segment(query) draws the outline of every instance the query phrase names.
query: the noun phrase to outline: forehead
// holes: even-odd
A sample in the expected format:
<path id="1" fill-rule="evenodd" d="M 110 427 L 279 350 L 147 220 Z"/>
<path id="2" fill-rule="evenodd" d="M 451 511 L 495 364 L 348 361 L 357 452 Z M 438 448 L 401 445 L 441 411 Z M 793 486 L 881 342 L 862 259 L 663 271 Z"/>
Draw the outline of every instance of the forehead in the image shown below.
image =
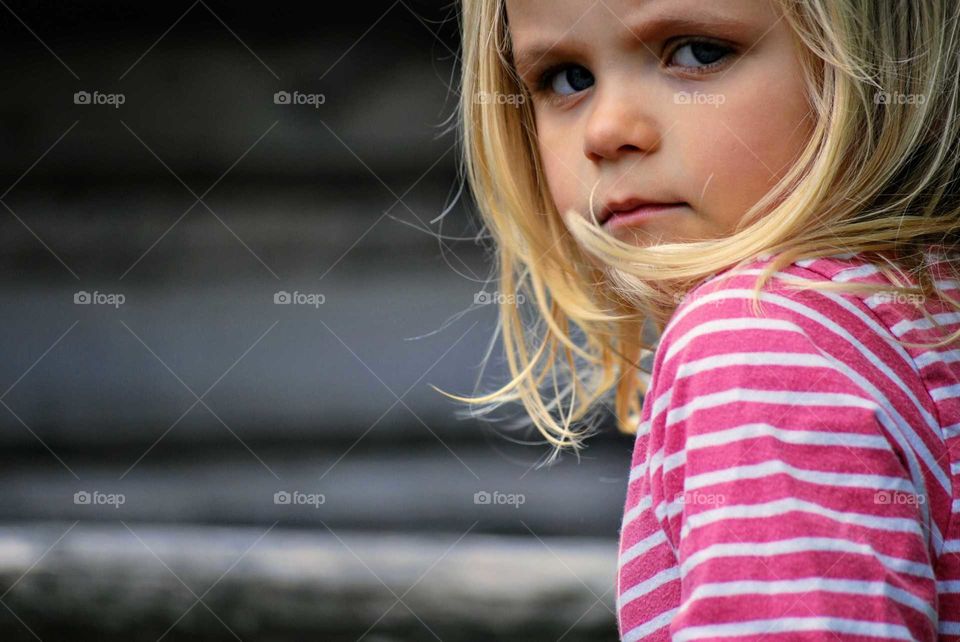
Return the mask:
<path id="1" fill-rule="evenodd" d="M 552 23 L 565 23 L 569 27 L 591 16 L 603 16 L 613 21 L 622 20 L 626 22 L 633 18 L 640 18 L 660 11 L 669 10 L 680 13 L 698 14 L 702 13 L 722 15 L 729 12 L 737 13 L 762 10 L 763 6 L 771 4 L 771 0 L 503 0 L 510 23 L 526 24 L 531 21 L 538 22 L 546 20 Z"/>
<path id="2" fill-rule="evenodd" d="M 746 23 L 776 21 L 775 0 L 504 0 L 507 20 L 517 66 L 522 69 L 552 50 L 566 48 L 570 45 L 580 47 L 621 44 L 628 48 L 651 39 L 667 29 L 697 31 L 708 25 L 715 34 L 734 33 Z"/>
<path id="3" fill-rule="evenodd" d="M 608 11 L 620 15 L 627 11 L 643 9 L 643 5 L 671 4 L 662 0 L 504 0 L 506 11 L 511 20 L 525 21 L 528 17 L 541 18 L 549 16 L 559 21 L 567 21 L 571 25 L 571 19 L 575 21 L 580 16 L 591 12 L 595 9 L 602 11 Z"/>

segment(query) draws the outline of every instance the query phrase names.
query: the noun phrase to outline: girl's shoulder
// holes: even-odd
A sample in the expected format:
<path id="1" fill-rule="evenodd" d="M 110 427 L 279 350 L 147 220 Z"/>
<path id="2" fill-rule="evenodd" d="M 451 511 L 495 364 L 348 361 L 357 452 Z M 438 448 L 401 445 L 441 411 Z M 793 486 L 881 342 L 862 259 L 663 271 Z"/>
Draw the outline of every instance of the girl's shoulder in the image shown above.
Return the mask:
<path id="1" fill-rule="evenodd" d="M 799 287 L 802 282 L 885 282 L 886 278 L 875 265 L 858 254 L 845 253 L 811 259 L 799 259 L 775 271 L 764 281 L 759 293 L 758 307 L 754 307 L 755 291 L 766 269 L 773 260 L 772 254 L 763 254 L 740 266 L 729 267 L 706 278 L 689 291 L 681 300 L 664 331 L 664 338 L 682 326 L 697 325 L 714 319 L 733 318 L 744 320 L 751 317 L 774 318 L 793 318 L 806 312 L 819 314 L 834 313 L 841 294 Z"/>
<path id="2" fill-rule="evenodd" d="M 943 301 L 926 298 L 919 294 L 857 292 L 838 287 L 817 288 L 808 284 L 892 284 L 877 262 L 869 260 L 862 254 L 839 254 L 795 261 L 774 272 L 764 281 L 757 297 L 754 292 L 773 257 L 768 253 L 742 265 L 725 269 L 703 280 L 686 295 L 675 310 L 658 341 L 661 358 L 681 354 L 687 359 L 726 352 L 736 352 L 762 345 L 767 350 L 775 350 L 786 337 L 802 337 L 805 351 L 849 354 L 853 345 L 858 352 L 917 357 L 925 352 L 923 347 L 898 348 L 889 344 L 891 339 L 928 343 L 942 338 L 942 330 L 960 331 L 960 314 Z M 949 255 L 943 246 L 932 246 L 926 256 L 938 288 L 945 296 L 960 299 L 960 284 L 949 278 L 944 265 Z M 905 281 L 915 286 L 914 279 L 900 272 Z M 933 316 L 940 325 L 935 326 L 927 319 Z"/>
<path id="3" fill-rule="evenodd" d="M 805 259 L 798 259 L 774 272 L 774 277 L 763 289 L 767 291 L 779 290 L 784 283 L 801 279 L 809 281 L 856 282 L 887 282 L 886 278 L 879 270 L 877 264 L 867 259 L 864 255 L 856 253 L 837 253 L 837 254 Z M 773 261 L 773 255 L 766 253 L 758 256 L 741 267 L 729 267 L 705 279 L 690 293 L 700 295 L 732 287 L 737 288 L 751 282 L 755 284 L 763 270 Z"/>
<path id="4" fill-rule="evenodd" d="M 757 297 L 755 291 L 773 256 L 766 253 L 740 266 L 730 267 L 706 278 L 684 296 L 665 327 L 658 343 L 672 354 L 689 342 L 681 337 L 709 335 L 711 340 L 696 342 L 713 352 L 723 349 L 739 350 L 752 341 L 775 344 L 784 331 L 802 334 L 810 350 L 817 350 L 835 344 L 842 349 L 854 341 L 867 347 L 883 345 L 901 327 L 925 316 L 917 304 L 903 296 L 844 291 L 834 288 L 809 287 L 811 283 L 853 284 L 891 284 L 878 264 L 857 253 L 839 253 L 810 259 L 798 259 L 774 272 L 764 281 Z M 926 257 L 934 264 L 943 257 L 941 248 L 933 247 Z M 937 287 L 950 288 L 951 282 L 938 280 Z"/>
<path id="5" fill-rule="evenodd" d="M 765 294 L 762 299 L 776 299 L 781 296 L 795 297 L 813 305 L 829 310 L 841 295 L 845 301 L 857 301 L 859 306 L 874 311 L 886 303 L 899 303 L 916 304 L 920 299 L 887 294 L 830 291 L 832 296 L 823 291 L 796 287 L 799 282 L 825 282 L 852 284 L 891 285 L 891 281 L 881 268 L 884 264 L 878 259 L 871 260 L 861 253 L 838 253 L 833 255 L 796 260 L 774 272 L 760 290 Z M 671 322 L 707 301 L 719 302 L 742 299 L 743 290 L 755 288 L 764 271 L 774 259 L 770 253 L 759 256 L 739 267 L 733 266 L 720 271 L 703 280 L 686 294 L 675 311 Z M 947 256 L 956 257 L 951 248 L 938 244 L 929 247 L 925 254 L 925 262 L 929 266 L 937 287 L 941 291 L 957 290 L 959 285 L 952 277 L 947 268 Z M 915 279 L 902 271 L 892 263 L 887 263 L 907 284 L 916 285 Z M 910 305 L 916 315 L 923 316 L 917 305 Z M 905 307 L 898 312 L 911 316 Z M 718 313 L 723 306 L 714 306 L 713 310 Z"/>

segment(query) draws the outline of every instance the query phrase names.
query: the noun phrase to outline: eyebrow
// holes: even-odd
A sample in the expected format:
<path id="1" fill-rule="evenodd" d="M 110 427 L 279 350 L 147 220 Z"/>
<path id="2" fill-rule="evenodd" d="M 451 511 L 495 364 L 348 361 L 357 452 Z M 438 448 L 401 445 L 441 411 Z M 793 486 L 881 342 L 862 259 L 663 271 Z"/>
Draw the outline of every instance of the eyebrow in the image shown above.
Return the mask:
<path id="1" fill-rule="evenodd" d="M 628 31 L 627 41 L 631 43 L 639 42 L 645 43 L 657 34 L 666 31 L 688 30 L 713 32 L 721 36 L 726 35 L 731 37 L 742 29 L 745 23 L 739 20 L 716 14 L 694 18 L 685 16 L 659 16 L 634 24 L 622 20 L 623 25 Z M 569 44 L 563 42 L 567 34 L 563 34 L 558 39 L 536 42 L 519 50 L 514 49 L 513 54 L 515 66 L 519 74 L 523 75 L 539 61 L 549 55 L 559 56 L 570 55 L 583 43 L 575 39 Z"/>

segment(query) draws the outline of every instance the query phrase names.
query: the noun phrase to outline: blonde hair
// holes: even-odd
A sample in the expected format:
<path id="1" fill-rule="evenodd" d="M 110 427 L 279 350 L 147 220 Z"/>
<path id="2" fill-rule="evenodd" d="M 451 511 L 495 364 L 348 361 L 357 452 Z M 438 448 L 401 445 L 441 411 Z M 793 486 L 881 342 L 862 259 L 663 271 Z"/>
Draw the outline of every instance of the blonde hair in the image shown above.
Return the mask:
<path id="1" fill-rule="evenodd" d="M 960 3 L 944 0 L 779 0 L 784 17 L 796 36 L 815 125 L 809 142 L 780 182 L 747 212 L 732 235 L 719 239 L 638 247 L 619 241 L 576 212 L 558 213 L 549 193 L 537 150 L 533 113 L 528 95 L 514 69 L 503 0 L 462 0 L 462 72 L 457 127 L 463 152 L 461 169 L 494 246 L 499 289 L 503 295 L 495 336 L 502 335 L 511 381 L 493 392 L 476 397 L 446 396 L 486 408 L 474 414 L 484 415 L 506 402 L 521 401 L 528 419 L 555 449 L 550 460 L 567 446 L 577 452 L 594 432 L 597 404 L 613 393 L 618 430 L 634 435 L 650 376 L 640 359 L 651 355 L 656 343 L 644 338 L 644 330 L 661 331 L 688 289 L 727 267 L 738 267 L 763 254 L 776 255 L 758 280 L 753 303 L 756 309 L 763 285 L 776 271 L 798 259 L 863 252 L 895 285 L 816 282 L 805 287 L 860 293 L 891 292 L 946 300 L 957 311 L 960 305 L 937 290 L 924 256 L 928 247 L 941 242 L 952 250 L 960 232 L 958 81 L 960 77 Z M 526 327 L 516 300 L 527 298 L 533 319 Z M 522 101 L 477 100 L 483 96 L 526 96 Z M 960 338 L 960 330 L 933 346 L 942 346 Z M 553 384 L 541 389 L 549 373 Z M 889 97 L 922 97 L 906 101 Z"/>

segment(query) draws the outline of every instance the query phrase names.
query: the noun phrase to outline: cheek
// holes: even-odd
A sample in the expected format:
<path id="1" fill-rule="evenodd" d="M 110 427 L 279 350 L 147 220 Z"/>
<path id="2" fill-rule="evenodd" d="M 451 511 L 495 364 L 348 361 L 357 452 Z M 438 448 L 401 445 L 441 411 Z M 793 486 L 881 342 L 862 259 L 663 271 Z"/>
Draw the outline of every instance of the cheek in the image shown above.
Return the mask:
<path id="1" fill-rule="evenodd" d="M 767 86 L 756 93 L 747 91 L 727 96 L 726 102 L 718 107 L 704 107 L 685 138 L 684 157 L 690 160 L 688 167 L 700 189 L 692 197 L 696 199 L 712 174 L 709 185 L 703 194 L 702 213 L 718 224 L 731 231 L 742 216 L 753 205 L 783 176 L 808 140 L 812 124 L 800 84 L 775 88 Z"/>
<path id="2" fill-rule="evenodd" d="M 580 187 L 582 179 L 574 170 L 579 168 L 572 153 L 572 138 L 568 135 L 552 136 L 550 131 L 540 131 L 538 141 L 538 151 L 547 182 L 550 194 L 558 210 L 562 213 L 568 208 L 579 207 L 583 199 Z"/>

